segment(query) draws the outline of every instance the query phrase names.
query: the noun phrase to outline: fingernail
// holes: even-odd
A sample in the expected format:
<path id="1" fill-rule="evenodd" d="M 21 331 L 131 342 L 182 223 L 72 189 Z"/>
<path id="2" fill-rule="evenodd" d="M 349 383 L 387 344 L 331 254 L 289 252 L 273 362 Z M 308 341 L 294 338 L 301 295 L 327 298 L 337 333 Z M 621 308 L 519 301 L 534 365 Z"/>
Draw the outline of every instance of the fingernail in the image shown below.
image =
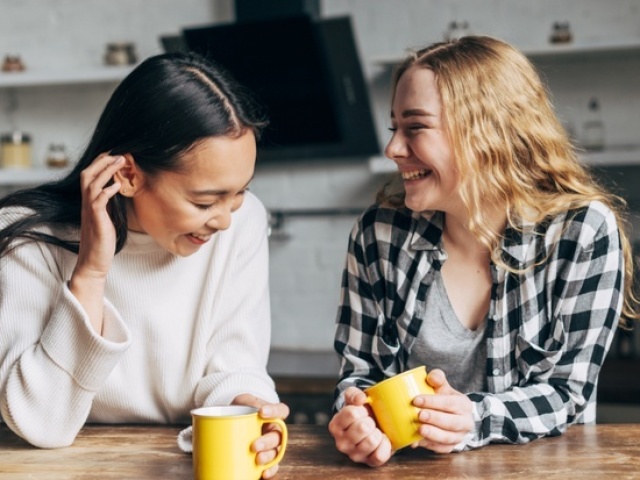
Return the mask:
<path id="1" fill-rule="evenodd" d="M 265 406 L 264 408 L 263 406 L 261 412 L 263 416 L 271 416 L 272 412 L 272 409 L 269 407 Z"/>

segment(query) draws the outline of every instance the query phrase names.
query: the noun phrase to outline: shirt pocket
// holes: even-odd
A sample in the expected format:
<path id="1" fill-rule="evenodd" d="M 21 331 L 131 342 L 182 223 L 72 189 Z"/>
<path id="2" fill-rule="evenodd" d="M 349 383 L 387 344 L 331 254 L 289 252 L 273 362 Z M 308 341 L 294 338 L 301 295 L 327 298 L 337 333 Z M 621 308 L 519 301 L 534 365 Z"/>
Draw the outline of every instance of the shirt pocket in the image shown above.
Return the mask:
<path id="1" fill-rule="evenodd" d="M 545 341 L 543 346 L 529 339 L 525 338 L 522 334 L 518 333 L 516 341 L 516 349 L 515 354 L 520 378 L 522 383 L 527 383 L 533 378 L 540 380 L 545 380 L 549 378 L 562 355 L 565 342 L 566 335 L 562 326 L 558 328 L 554 335 Z M 557 325 L 561 325 L 560 321 Z"/>
<path id="2" fill-rule="evenodd" d="M 388 376 L 392 375 L 397 373 L 398 357 L 400 346 L 398 334 L 398 328 L 394 320 L 386 319 L 377 326 L 376 337 L 373 342 L 373 357 L 377 360 L 380 369 Z"/>

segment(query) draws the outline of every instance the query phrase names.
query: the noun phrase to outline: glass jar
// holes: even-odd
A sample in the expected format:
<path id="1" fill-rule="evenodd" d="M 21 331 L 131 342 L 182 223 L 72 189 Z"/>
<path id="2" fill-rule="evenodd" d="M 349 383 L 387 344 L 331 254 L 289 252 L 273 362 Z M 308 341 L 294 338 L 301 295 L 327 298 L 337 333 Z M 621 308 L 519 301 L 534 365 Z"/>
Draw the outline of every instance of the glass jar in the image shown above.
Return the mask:
<path id="1" fill-rule="evenodd" d="M 29 135 L 19 131 L 15 131 L 7 134 L 3 134 L 0 138 L 0 159 L 2 167 L 7 168 L 29 168 L 31 165 L 31 139 Z"/>
<path id="2" fill-rule="evenodd" d="M 447 31 L 444 34 L 444 41 L 448 42 L 456 40 L 462 37 L 470 35 L 471 31 L 469 26 L 469 22 L 465 20 L 460 20 L 456 21 L 452 21 L 449 23 Z"/>
<path id="3" fill-rule="evenodd" d="M 137 55 L 134 43 L 128 42 L 115 42 L 113 43 L 108 43 L 106 49 L 104 60 L 106 65 L 119 66 L 132 65 L 137 62 Z"/>
<path id="4" fill-rule="evenodd" d="M 62 168 L 67 166 L 69 162 L 68 154 L 67 154 L 65 146 L 63 144 L 59 144 L 51 143 L 48 148 L 46 159 L 46 165 L 51 168 Z"/>

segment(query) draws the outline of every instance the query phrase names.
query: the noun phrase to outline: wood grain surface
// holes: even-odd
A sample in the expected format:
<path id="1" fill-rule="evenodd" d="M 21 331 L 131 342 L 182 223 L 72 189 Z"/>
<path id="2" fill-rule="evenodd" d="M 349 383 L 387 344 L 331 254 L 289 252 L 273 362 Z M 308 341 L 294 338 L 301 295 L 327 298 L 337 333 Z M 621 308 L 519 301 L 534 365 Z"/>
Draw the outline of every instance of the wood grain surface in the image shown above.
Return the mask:
<path id="1" fill-rule="evenodd" d="M 640 478 L 640 424 L 610 424 L 593 426 L 572 426 L 564 436 L 540 439 L 525 445 L 492 445 L 478 450 L 448 455 L 436 455 L 420 449 L 398 452 L 387 465 L 377 469 L 353 464 L 348 458 L 337 451 L 326 427 L 311 425 L 290 425 L 289 445 L 276 480 L 328 479 L 332 480 L 461 479 L 594 479 L 616 480 Z M 80 433 L 72 446 L 60 449 L 46 450 L 34 448 L 19 438 L 4 425 L 0 425 L 0 480 L 117 479 L 192 479 L 191 456 L 179 451 L 175 440 L 181 426 L 115 425 L 87 425 Z"/>

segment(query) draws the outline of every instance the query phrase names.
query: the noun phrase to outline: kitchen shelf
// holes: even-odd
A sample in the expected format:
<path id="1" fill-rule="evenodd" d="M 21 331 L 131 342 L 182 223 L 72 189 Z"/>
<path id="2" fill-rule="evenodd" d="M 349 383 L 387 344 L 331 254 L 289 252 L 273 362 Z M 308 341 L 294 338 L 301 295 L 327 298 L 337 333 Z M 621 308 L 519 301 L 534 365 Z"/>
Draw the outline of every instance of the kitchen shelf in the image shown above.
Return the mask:
<path id="1" fill-rule="evenodd" d="M 640 56 L 640 40 L 633 40 L 635 41 L 620 42 L 613 44 L 592 43 L 576 44 L 566 44 L 550 45 L 540 48 L 521 48 L 522 52 L 533 61 L 550 59 L 591 58 L 595 56 L 604 56 L 636 54 Z M 381 66 L 391 67 L 402 61 L 404 56 L 393 55 L 385 55 L 373 58 L 371 63 Z"/>
<path id="2" fill-rule="evenodd" d="M 580 157 L 584 164 L 597 167 L 608 167 L 640 165 L 640 145 L 634 145 L 630 146 L 612 147 L 602 151 L 581 153 Z M 391 173 L 397 171 L 396 164 L 386 157 L 373 157 L 369 159 L 369 168 L 370 172 L 375 174 L 386 173 Z"/>
<path id="3" fill-rule="evenodd" d="M 69 173 L 72 167 L 58 169 L 36 168 L 0 168 L 0 186 L 21 186 L 36 185 L 58 179 Z"/>
<path id="4" fill-rule="evenodd" d="M 6 72 L 0 73 L 0 88 L 16 88 L 36 86 L 70 85 L 77 84 L 88 84 L 118 82 L 120 81 L 135 68 L 135 64 L 131 66 L 103 66 L 90 68 L 57 70 L 26 70 L 22 72 Z"/>

